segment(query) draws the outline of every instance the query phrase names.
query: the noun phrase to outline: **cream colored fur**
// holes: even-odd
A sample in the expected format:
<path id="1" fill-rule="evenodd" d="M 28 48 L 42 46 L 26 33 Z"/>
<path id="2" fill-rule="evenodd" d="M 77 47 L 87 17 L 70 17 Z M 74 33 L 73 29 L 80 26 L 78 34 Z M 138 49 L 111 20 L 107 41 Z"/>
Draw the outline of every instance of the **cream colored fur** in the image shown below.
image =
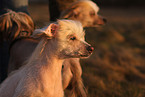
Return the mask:
<path id="1" fill-rule="evenodd" d="M 99 15 L 98 16 L 99 8 L 95 3 L 90 0 L 80 0 L 77 2 L 75 2 L 69 7 L 61 13 L 60 18 L 62 18 L 76 20 L 80 21 L 83 25 L 83 27 L 98 27 L 100 25 L 104 25 L 106 23 L 106 19 Z"/>
<path id="2" fill-rule="evenodd" d="M 104 18 L 98 15 L 99 7 L 93 2 L 89 0 L 83 0 L 76 2 L 72 4 L 69 8 L 62 13 L 61 18 L 65 18 L 75 20 L 81 21 L 82 25 L 85 27 L 92 27 L 105 24 Z M 81 67 L 79 61 L 79 59 L 66 59 L 63 64 L 64 64 L 63 75 L 63 87 L 65 90 L 68 86 L 69 85 L 73 86 L 74 89 L 69 89 L 74 91 L 71 92 L 76 92 L 76 95 L 84 95 L 81 97 L 85 97 L 84 92 L 85 92 L 83 84 L 82 83 L 82 87 L 80 86 L 82 82 L 79 81 L 82 80 L 81 76 L 82 72 Z M 35 39 L 24 39 L 17 41 L 12 47 L 10 53 L 11 53 L 10 55 L 9 70 L 8 68 L 9 72 L 10 72 L 14 70 L 19 68 L 22 64 L 31 54 L 31 53 L 34 49 L 39 41 L 38 41 Z M 89 15 L 91 14 L 89 13 L 94 12 L 94 16 Z M 79 68 L 80 69 L 71 68 L 71 65 L 77 68 Z M 78 75 L 78 77 L 74 77 L 73 75 Z M 78 91 L 83 92 L 78 94 L 77 93 Z M 78 89 L 76 89 L 77 87 L 78 85 Z M 75 84 L 75 85 L 73 84 L 74 82 Z M 77 86 L 76 84 L 77 82 Z M 77 71 L 78 70 L 80 71 Z M 78 73 L 80 74 L 77 74 Z"/>
<path id="3" fill-rule="evenodd" d="M 27 64 L 12 74 L 1 84 L 0 89 L 0 97 L 63 97 L 64 95 L 63 90 L 61 73 L 62 69 L 62 64 L 65 58 L 70 58 L 74 57 L 75 58 L 82 57 L 86 57 L 90 55 L 91 54 L 87 48 L 91 46 L 85 42 L 84 37 L 84 32 L 79 22 L 77 22 L 69 20 L 59 20 L 58 23 L 58 29 L 52 30 L 53 33 L 49 34 L 45 33 L 46 34 L 41 40 L 37 46 L 31 57 L 28 60 Z M 47 35 L 53 35 L 50 40 L 50 38 L 51 37 Z M 74 37 L 77 39 L 73 40 L 73 38 Z M 43 33 L 47 30 L 41 32 L 43 32 Z M 52 25 L 48 26 L 51 27 L 51 26 Z"/>

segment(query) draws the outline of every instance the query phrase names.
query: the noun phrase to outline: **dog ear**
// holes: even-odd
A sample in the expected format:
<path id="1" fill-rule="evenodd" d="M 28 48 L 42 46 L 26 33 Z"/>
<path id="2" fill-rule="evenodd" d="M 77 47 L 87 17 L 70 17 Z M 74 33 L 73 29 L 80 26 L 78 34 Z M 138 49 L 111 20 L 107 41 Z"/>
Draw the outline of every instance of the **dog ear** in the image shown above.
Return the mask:
<path id="1" fill-rule="evenodd" d="M 55 35 L 57 32 L 59 27 L 58 24 L 55 24 L 53 23 L 48 26 L 44 28 L 40 29 L 36 29 L 33 33 L 32 37 L 37 38 L 46 36 L 46 37 L 50 39 L 55 36 Z"/>
<path id="2" fill-rule="evenodd" d="M 71 7 L 73 8 L 66 10 L 68 11 L 65 11 L 62 13 L 61 18 L 70 19 L 74 18 L 72 19 L 74 19 L 78 17 L 80 13 L 81 9 L 80 7 Z"/>
<path id="3" fill-rule="evenodd" d="M 55 24 L 54 23 L 50 24 L 47 28 L 46 27 L 45 34 L 50 37 L 54 37 L 57 32 L 59 27 L 58 24 Z"/>

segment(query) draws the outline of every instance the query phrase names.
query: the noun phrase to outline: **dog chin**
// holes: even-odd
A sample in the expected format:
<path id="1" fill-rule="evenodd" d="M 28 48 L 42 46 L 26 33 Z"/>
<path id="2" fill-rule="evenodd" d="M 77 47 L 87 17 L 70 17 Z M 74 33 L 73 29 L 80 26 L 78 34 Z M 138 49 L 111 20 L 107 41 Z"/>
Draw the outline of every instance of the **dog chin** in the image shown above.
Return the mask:
<path id="1" fill-rule="evenodd" d="M 92 53 L 88 53 L 86 54 L 77 54 L 76 57 L 83 59 L 88 58 L 91 54 Z"/>
<path id="2" fill-rule="evenodd" d="M 92 54 L 76 54 L 72 55 L 65 55 L 66 58 L 69 58 L 67 57 L 72 58 L 79 58 L 83 59 L 87 58 Z"/>
<path id="3" fill-rule="evenodd" d="M 96 25 L 91 26 L 93 27 L 101 27 L 105 25 L 106 24 L 98 24 Z"/>
<path id="4" fill-rule="evenodd" d="M 91 56 L 91 54 L 86 54 L 88 55 L 81 55 L 80 57 L 81 59 L 85 59 Z"/>

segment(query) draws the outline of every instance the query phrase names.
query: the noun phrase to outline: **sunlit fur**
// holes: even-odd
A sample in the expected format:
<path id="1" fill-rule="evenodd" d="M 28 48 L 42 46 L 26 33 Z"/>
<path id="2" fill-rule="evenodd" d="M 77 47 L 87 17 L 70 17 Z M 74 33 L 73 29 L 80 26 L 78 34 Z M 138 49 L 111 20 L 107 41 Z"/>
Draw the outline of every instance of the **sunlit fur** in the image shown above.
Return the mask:
<path id="1" fill-rule="evenodd" d="M 104 25 L 106 23 L 106 19 L 102 17 L 99 15 L 98 14 L 99 8 L 95 3 L 90 0 L 81 0 L 77 2 L 75 2 L 69 7 L 61 13 L 60 18 L 64 18 L 68 19 L 77 20 L 81 22 L 84 28 L 85 27 L 96 27 L 100 25 Z"/>
<path id="2" fill-rule="evenodd" d="M 75 96 L 80 96 L 84 97 L 86 96 L 84 86 L 85 85 L 79 83 L 83 83 L 82 82 L 81 74 L 78 74 L 78 72 L 82 72 L 81 69 L 80 62 L 79 64 L 79 59 L 75 60 L 77 59 L 70 59 L 66 59 L 63 64 L 64 64 L 64 70 L 67 70 L 65 71 L 63 71 L 63 85 L 65 90 L 68 86 L 69 85 L 71 85 L 73 89 L 70 89 L 73 91 L 70 93 L 77 95 Z M 28 57 L 31 55 L 31 51 L 34 51 L 31 49 L 34 49 L 37 44 L 35 41 L 37 40 L 27 39 L 31 41 L 31 40 L 34 42 L 27 43 L 30 42 L 26 40 L 26 42 L 22 40 L 18 41 L 16 46 L 13 46 L 14 49 L 11 49 L 13 50 L 9 52 L 11 53 L 10 56 L 11 56 L 10 59 L 9 67 L 8 72 L 12 72 L 11 71 L 19 68 L 22 64 L 17 64 L 20 63 L 24 62 L 27 58 Z M 96 16 L 99 9 L 97 5 L 96 7 L 96 4 L 91 1 L 80 1 L 78 2 L 73 4 L 73 6 L 77 7 L 82 13 L 89 13 L 91 9 L 92 10 L 94 9 L 96 13 Z M 81 2 L 82 4 L 83 2 L 83 6 L 87 6 L 84 8 L 89 8 L 88 10 L 82 11 L 81 11 L 79 6 L 82 5 Z M 93 25 L 86 25 L 86 21 L 85 21 L 81 23 L 83 24 L 81 25 L 89 27 Z M 90 18 L 88 17 L 86 18 L 88 19 L 84 18 L 86 20 L 90 20 L 95 21 L 94 18 Z M 65 14 L 66 15 L 68 15 L 70 12 L 70 10 L 67 10 Z M 71 65 L 75 65 L 74 67 L 78 68 L 80 69 L 71 68 Z M 23 46 L 24 44 L 29 44 L 32 46 L 28 46 L 26 45 L 26 47 Z M 69 28 L 74 28 L 72 27 L 77 25 L 75 25 L 67 25 L 71 27 Z M 19 48 L 23 49 L 21 50 L 24 51 L 26 52 L 20 52 Z M 77 20 L 75 19 L 77 18 L 73 18 L 71 17 L 68 19 L 72 19 Z M 83 20 L 80 18 L 77 19 L 79 21 Z M 19 47 L 16 47 L 20 45 L 21 45 L 21 47 L 17 48 Z M 77 75 L 77 77 L 72 76 L 74 75 Z M 71 60 L 71 62 L 72 63 L 67 63 L 70 62 L 70 61 Z M 76 30 L 80 30 L 82 29 L 78 29 Z M 63 43 L 65 44 L 63 45 L 67 45 L 67 44 Z M 74 60 L 74 64 L 72 64 L 73 62 Z M 66 16 L 62 17 L 65 18 L 65 17 Z M 17 53 L 18 51 L 20 53 Z M 67 72 L 67 74 L 65 74 L 66 72 Z M 69 45 L 71 44 L 68 44 L 68 46 Z M 67 71 L 69 71 L 69 74 L 68 72 Z M 80 92 L 79 94 L 77 93 Z M 91 4 L 91 8 L 90 6 Z M 98 19 L 97 17 L 96 19 Z M 77 34 L 76 36 L 78 36 Z M 64 39 L 63 37 L 62 39 Z M 82 87 L 80 86 L 82 85 Z M 16 51 L 17 49 L 17 52 Z M 67 65 L 69 66 L 66 66 Z M 80 71 L 77 71 L 78 70 Z"/>
<path id="3" fill-rule="evenodd" d="M 64 45 L 64 43 L 70 43 L 69 36 L 73 34 L 80 35 L 76 41 L 80 41 L 80 42 L 82 46 L 87 52 L 86 46 L 91 46 L 85 42 L 84 37 L 84 32 L 82 28 L 80 23 L 69 20 L 59 20 L 57 25 L 59 25 L 58 31 L 57 29 L 53 37 L 48 39 L 47 36 L 51 34 L 46 35 L 42 37 L 39 43 L 34 51 L 32 55 L 28 60 L 26 65 L 21 68 L 17 71 L 12 74 L 1 84 L 0 89 L 0 93 L 2 97 L 63 97 L 62 77 L 61 75 L 62 65 L 65 57 L 67 59 L 66 55 L 70 58 L 74 56 L 70 56 L 66 54 L 71 54 L 68 52 L 63 53 L 64 51 L 62 50 L 72 51 L 66 49 L 73 49 L 73 51 L 77 52 L 79 48 L 74 49 L 75 43 L 70 46 Z M 91 53 L 88 55 L 83 49 L 83 53 L 80 54 L 87 54 L 88 57 Z M 81 57 L 81 55 L 76 57 L 76 58 Z M 43 34 L 46 31 L 42 31 Z M 73 27 L 71 26 L 69 25 L 73 25 Z M 9 91 L 9 92 L 6 91 L 10 90 Z"/>
<path id="4" fill-rule="evenodd" d="M 0 16 L 0 35 L 1 41 L 6 41 L 11 42 L 15 39 L 21 36 L 30 36 L 32 33 L 34 29 L 34 24 L 31 18 L 31 17 L 26 14 L 22 12 L 15 12 L 11 10 L 8 10 L 8 12 Z"/>
<path id="5" fill-rule="evenodd" d="M 102 21 L 100 22 L 103 24 L 102 18 L 100 16 L 99 17 L 97 13 L 99 10 L 98 6 L 96 4 L 89 0 L 87 0 L 83 1 L 85 0 L 81 1 L 75 3 L 65 11 L 63 13 L 61 18 L 67 18 L 65 17 L 71 14 L 72 10 L 73 9 L 75 13 L 76 12 L 80 12 L 80 13 L 83 17 L 83 21 L 82 18 L 77 18 L 73 16 L 75 15 L 73 15 L 69 17 L 67 17 L 69 19 L 81 21 L 82 25 L 85 27 L 90 27 L 98 25 L 100 25 L 96 23 L 98 22 L 95 23 L 97 24 L 89 24 L 84 20 L 89 20 L 93 23 L 93 21 Z M 86 92 L 82 90 L 84 90 L 84 86 L 80 87 L 81 84 L 79 84 L 81 78 L 82 81 L 81 74 L 76 74 L 79 72 L 81 72 L 81 68 L 80 68 L 78 72 L 77 70 L 79 69 L 72 68 L 71 69 L 71 65 L 75 65 L 76 67 L 77 68 L 81 67 L 79 62 L 79 60 L 71 59 L 67 59 L 63 64 L 67 64 L 70 66 L 66 66 L 64 65 L 64 69 L 67 70 L 62 74 L 64 74 L 63 79 L 65 80 L 63 80 L 64 89 L 66 89 L 69 84 L 72 86 L 74 86 L 71 88 L 74 88 L 73 91 L 76 95 L 84 95 L 82 96 L 85 97 L 84 92 Z M 16 52 L 16 51 L 18 47 L 16 45 L 15 49 L 11 49 L 14 50 L 10 53 L 17 53 L 15 54 L 11 54 L 11 56 L 14 56 L 10 58 L 9 72 L 20 67 L 22 65 L 14 64 L 16 63 L 20 63 L 24 61 L 25 60 L 26 60 L 25 56 L 28 57 L 30 56 L 26 56 L 27 52 L 30 53 L 32 53 L 30 52 L 34 50 L 29 50 L 32 48 L 33 49 L 35 48 L 31 46 L 21 47 L 23 52 L 25 49 L 25 52 L 19 53 Z M 94 10 L 95 12 L 95 17 L 90 17 L 89 15 L 90 11 L 91 11 Z M 71 62 L 75 61 L 75 64 L 68 63 L 67 60 L 70 62 L 69 60 L 71 60 Z M 82 93 L 77 94 L 78 90 L 83 91 Z M 18 42 L 18 46 L 19 45 L 23 44 L 23 42 Z M 77 80 L 75 76 L 74 78 L 73 75 L 78 75 Z M 35 41 L 33 44 L 32 42 L 32 45 L 37 44 Z M 27 51 L 26 53 L 26 48 L 30 48 Z M 23 55 L 26 55 L 21 58 L 19 58 Z M 69 71 L 69 73 L 65 74 L 65 72 L 66 72 Z M 84 8 L 87 8 L 83 10 L 80 10 Z M 74 84 L 72 85 L 72 83 L 75 83 L 75 86 Z M 88 16 L 86 17 L 84 17 L 84 16 L 85 13 L 85 16 Z M 76 7 L 76 10 L 74 10 L 75 9 Z M 70 83 L 71 81 L 71 85 Z M 76 84 L 77 82 L 77 86 Z M 83 7 L 84 6 L 86 7 Z M 20 60 L 17 60 L 18 59 Z"/>

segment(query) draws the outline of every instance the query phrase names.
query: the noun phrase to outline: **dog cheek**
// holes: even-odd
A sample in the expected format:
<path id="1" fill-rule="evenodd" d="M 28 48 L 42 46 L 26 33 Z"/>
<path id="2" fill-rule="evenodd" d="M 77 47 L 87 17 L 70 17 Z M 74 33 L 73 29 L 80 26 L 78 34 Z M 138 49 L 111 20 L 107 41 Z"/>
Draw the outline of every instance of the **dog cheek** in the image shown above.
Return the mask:
<path id="1" fill-rule="evenodd" d="M 61 55 L 64 55 L 64 57 L 76 57 L 76 53 L 75 52 L 76 48 L 77 47 L 72 44 L 64 44 L 66 45 L 62 47 L 64 48 L 61 50 Z"/>
<path id="2" fill-rule="evenodd" d="M 70 43 L 68 47 L 72 49 L 70 49 L 66 50 L 67 54 L 71 56 L 78 57 L 79 57 L 80 53 L 79 55 L 80 51 L 82 45 L 80 45 L 80 42 L 76 41 L 72 43 Z"/>

